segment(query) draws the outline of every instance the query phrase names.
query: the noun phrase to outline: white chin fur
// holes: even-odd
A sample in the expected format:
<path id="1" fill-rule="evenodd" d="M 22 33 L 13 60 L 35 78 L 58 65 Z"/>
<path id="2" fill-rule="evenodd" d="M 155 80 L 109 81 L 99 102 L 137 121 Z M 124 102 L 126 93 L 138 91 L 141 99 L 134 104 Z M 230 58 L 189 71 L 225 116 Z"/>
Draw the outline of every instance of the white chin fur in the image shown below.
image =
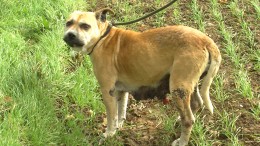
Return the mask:
<path id="1" fill-rule="evenodd" d="M 85 54 L 89 52 L 87 50 L 86 47 L 83 47 L 81 51 L 84 55 Z"/>
<path id="2" fill-rule="evenodd" d="M 72 50 L 78 52 L 80 52 L 84 49 L 81 47 L 73 47 Z"/>
<path id="3" fill-rule="evenodd" d="M 79 52 L 83 54 L 84 54 L 88 53 L 87 49 L 85 47 L 82 47 L 78 48 L 73 48 L 73 51 L 74 53 Z"/>

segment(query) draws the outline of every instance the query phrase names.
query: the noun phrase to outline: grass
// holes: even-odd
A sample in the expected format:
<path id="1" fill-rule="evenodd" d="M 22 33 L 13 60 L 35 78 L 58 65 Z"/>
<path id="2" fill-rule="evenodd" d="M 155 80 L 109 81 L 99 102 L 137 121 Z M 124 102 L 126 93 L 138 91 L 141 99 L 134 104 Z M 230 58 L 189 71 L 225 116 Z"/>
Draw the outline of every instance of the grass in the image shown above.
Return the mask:
<path id="1" fill-rule="evenodd" d="M 224 102 L 227 98 L 228 100 L 229 96 L 225 91 L 225 74 L 223 73 L 224 74 L 220 74 L 216 76 L 214 84 L 215 86 L 215 93 L 214 93 L 216 100 L 220 101 L 218 102 Z"/>
<path id="2" fill-rule="evenodd" d="M 260 2 L 257 0 L 252 0 L 251 3 L 253 6 L 256 12 L 257 18 L 259 21 L 260 19 Z"/>
<path id="3" fill-rule="evenodd" d="M 181 16 L 180 8 L 179 5 L 178 0 L 177 2 L 173 4 L 173 8 L 174 7 L 172 11 L 172 14 L 173 22 L 175 22 L 175 24 L 181 24 L 180 20 Z"/>
<path id="4" fill-rule="evenodd" d="M 246 10 L 240 9 L 239 2 L 236 0 L 235 1 L 230 3 L 228 7 L 229 7 L 232 13 L 235 17 L 237 17 L 238 22 L 240 25 L 242 31 L 241 32 L 241 37 L 243 37 L 248 41 L 241 41 L 244 42 L 240 45 L 247 49 L 243 50 L 249 52 L 244 54 L 247 55 L 250 57 L 245 57 L 252 60 L 258 60 L 259 54 L 259 50 L 256 50 L 256 48 L 258 48 L 255 43 L 256 36 L 257 34 L 253 32 L 256 31 L 251 29 L 255 29 L 251 27 L 252 26 L 252 22 L 247 22 L 245 16 L 246 18 Z M 259 13 L 260 15 L 259 8 L 260 8 L 258 4 L 260 3 L 257 1 L 251 1 L 250 3 L 252 4 L 256 12 L 256 18 L 259 19 Z M 259 63 L 256 63 L 255 65 L 255 69 L 258 69 L 259 67 Z M 258 52 L 258 55 L 254 55 L 257 54 Z"/>
<path id="5" fill-rule="evenodd" d="M 93 73 L 91 62 L 87 56 L 76 63 L 72 57 L 70 52 L 62 39 L 65 19 L 73 10 L 95 10 L 102 7 L 111 7 L 117 14 L 108 18 L 119 22 L 133 20 L 167 3 L 167 0 L 145 1 L 104 1 L 96 0 L 92 2 L 67 0 L 48 1 L 16 0 L 11 1 L 3 0 L 0 6 L 0 87 L 0 146 L 41 145 L 98 145 L 104 128 L 103 123 L 105 115 L 105 111 L 98 85 Z M 189 145 L 259 145 L 260 141 L 257 126 L 260 118 L 259 91 L 259 80 L 260 62 L 259 41 L 256 33 L 259 29 L 259 1 L 253 0 L 233 1 L 227 4 L 222 4 L 215 0 L 202 2 L 195 0 L 190 1 L 179 1 L 167 9 L 143 21 L 127 26 L 121 26 L 130 29 L 145 31 L 149 28 L 177 24 L 184 24 L 198 29 L 210 35 L 218 44 L 223 57 L 223 63 L 211 89 L 211 96 L 215 106 L 216 115 L 210 116 L 206 110 L 198 112 Z M 154 109 L 153 114 L 147 108 L 135 111 L 130 103 L 125 129 L 119 132 L 116 136 L 105 141 L 102 145 L 168 145 L 179 136 L 180 127 L 177 121 L 178 113 L 169 107 Z M 148 126 L 148 130 L 142 128 L 147 126 L 146 120 L 140 123 L 140 119 L 152 120 L 156 125 Z M 209 29 L 208 23 L 215 26 L 213 31 Z M 246 10 L 250 8 L 254 13 L 248 14 Z M 153 128 L 159 126 L 157 130 L 150 132 Z M 243 110 L 236 106 L 243 105 Z M 137 114 L 144 114 L 140 117 L 134 115 Z M 161 103 L 148 102 L 156 105 Z M 138 124 L 133 124 L 136 118 Z M 158 119 L 162 121 L 158 126 Z M 240 124 L 243 119 L 245 124 Z M 253 22 L 250 18 L 256 18 Z"/>
<path id="6" fill-rule="evenodd" d="M 223 112 L 219 113 L 221 117 L 221 122 L 223 127 L 221 127 L 219 128 L 224 130 L 220 130 L 220 135 L 224 136 L 222 137 L 228 137 L 226 138 L 230 139 L 230 143 L 227 145 L 234 145 L 239 146 L 243 145 L 239 142 L 238 135 L 241 129 L 236 127 L 236 121 L 238 120 L 239 116 L 240 115 L 235 115 L 231 113 L 232 114 L 225 112 L 227 111 L 221 111 Z"/>
<path id="7" fill-rule="evenodd" d="M 260 120 L 260 103 L 258 103 L 254 106 L 253 106 L 251 110 L 252 110 L 253 115 L 256 119 Z"/>
<path id="8" fill-rule="evenodd" d="M 241 28 L 242 26 L 242 31 L 243 35 L 247 38 L 248 42 L 245 45 L 249 46 L 249 49 L 252 49 L 255 45 L 254 43 L 255 37 L 253 33 L 250 29 L 249 25 L 250 25 L 247 21 L 246 23 L 244 16 L 245 18 L 245 13 L 242 8 L 242 11 L 239 6 L 239 2 L 236 0 L 235 1 L 230 3 L 229 6 L 229 7 L 231 10 L 232 14 L 236 16 L 238 18 Z"/>
<path id="9" fill-rule="evenodd" d="M 213 141 L 209 140 L 207 140 L 210 135 L 212 135 L 208 133 L 210 133 L 209 127 L 205 126 L 203 118 L 206 116 L 203 117 L 203 116 L 199 114 L 199 115 L 196 116 L 196 122 L 193 127 L 192 136 L 193 134 L 191 142 L 193 146 L 201 145 L 202 146 L 206 146 L 213 145 Z"/>
<path id="10" fill-rule="evenodd" d="M 1 16 L 5 16 L 1 22 L 1 36 L 0 41 L 1 47 L 0 51 L 1 57 L 0 69 L 1 75 L 0 83 L 1 99 L 1 140 L 0 145 L 58 145 L 65 142 L 69 145 L 86 144 L 85 135 L 81 133 L 81 128 L 76 126 L 78 121 L 85 121 L 89 119 L 82 117 L 77 117 L 77 121 L 72 121 L 70 124 L 72 130 L 68 133 L 65 127 L 66 122 L 65 119 L 59 119 L 58 116 L 63 116 L 70 113 L 65 109 L 69 107 L 71 100 L 78 105 L 93 107 L 98 110 L 103 111 L 102 107 L 95 105 L 99 100 L 92 101 L 90 100 L 85 100 L 86 96 L 83 97 L 78 94 L 71 96 L 74 92 L 85 94 L 86 92 L 90 96 L 99 97 L 97 92 L 94 95 L 93 91 L 97 85 L 92 74 L 87 74 L 86 70 L 77 70 L 77 73 L 67 74 L 65 72 L 69 62 L 68 52 L 61 38 L 63 31 L 62 31 L 65 16 L 69 14 L 71 9 L 75 9 L 79 8 L 83 1 L 75 3 L 74 1 L 67 2 L 63 1 L 48 2 L 42 1 L 28 1 L 19 2 L 19 8 L 13 7 L 18 1 L 5 1 L 1 5 Z M 92 76 L 88 83 L 82 84 L 80 88 L 75 82 L 83 77 L 79 75 Z M 68 103 L 58 103 L 59 98 Z M 85 92 L 77 92 L 78 89 L 85 90 Z M 96 98 L 87 98 L 92 100 Z M 89 105 L 85 104 L 87 101 Z"/>
<path id="11" fill-rule="evenodd" d="M 191 5 L 192 12 L 193 16 L 193 18 L 198 26 L 199 30 L 203 32 L 205 32 L 205 22 L 203 18 L 203 14 L 202 14 L 203 12 L 201 8 L 199 7 L 198 2 L 197 0 L 192 0 Z"/>
<path id="12" fill-rule="evenodd" d="M 237 87 L 238 92 L 244 96 L 245 97 L 249 98 L 253 98 L 253 94 L 251 86 L 250 80 L 248 80 L 248 75 L 245 69 L 244 71 L 244 62 L 240 53 L 239 55 L 240 49 L 236 44 L 240 44 L 233 41 L 232 31 L 227 30 L 224 21 L 224 19 L 219 10 L 218 11 L 219 7 L 218 4 L 216 0 L 212 0 L 214 1 L 211 1 L 212 7 L 212 12 L 215 18 L 215 21 L 217 21 L 219 28 L 219 32 L 222 36 L 225 41 L 224 47 L 225 45 L 225 51 L 228 56 L 234 64 L 235 68 L 234 74 L 235 80 Z M 251 39 L 251 37 L 247 38 L 250 39 Z M 231 7 L 235 7 L 237 6 L 233 6 Z"/>

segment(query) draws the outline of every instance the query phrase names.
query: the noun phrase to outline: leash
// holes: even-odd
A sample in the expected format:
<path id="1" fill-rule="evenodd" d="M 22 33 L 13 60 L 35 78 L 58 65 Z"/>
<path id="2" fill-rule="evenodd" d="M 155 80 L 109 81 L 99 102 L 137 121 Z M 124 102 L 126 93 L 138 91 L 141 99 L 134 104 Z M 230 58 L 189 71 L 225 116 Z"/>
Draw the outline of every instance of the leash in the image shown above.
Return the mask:
<path id="1" fill-rule="evenodd" d="M 101 36 L 92 49 L 87 55 L 91 55 L 91 54 L 94 50 L 97 45 L 100 41 L 101 40 L 108 34 L 109 34 L 110 31 L 113 26 L 126 25 L 132 24 L 138 22 L 151 16 L 165 9 L 177 1 L 178 0 L 173 0 L 164 6 L 144 16 L 135 20 L 134 20 L 127 22 L 114 22 L 112 21 L 108 26 L 105 33 Z"/>
<path id="2" fill-rule="evenodd" d="M 132 21 L 126 22 L 117 22 L 119 23 L 112 22 L 112 25 L 115 26 L 122 25 L 126 25 L 130 24 L 135 23 L 142 20 L 148 18 L 146 17 L 150 17 L 150 16 L 155 14 L 163 10 L 171 5 L 177 1 L 178 0 L 174 0 L 170 2 L 164 6 L 146 15 L 142 17 Z"/>

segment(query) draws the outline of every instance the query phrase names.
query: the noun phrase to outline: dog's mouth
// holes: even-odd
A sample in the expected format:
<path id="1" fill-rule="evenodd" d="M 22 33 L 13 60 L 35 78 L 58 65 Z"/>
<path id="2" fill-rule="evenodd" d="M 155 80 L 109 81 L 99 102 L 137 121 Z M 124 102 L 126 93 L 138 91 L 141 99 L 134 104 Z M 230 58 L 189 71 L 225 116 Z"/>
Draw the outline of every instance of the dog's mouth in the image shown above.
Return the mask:
<path id="1" fill-rule="evenodd" d="M 71 47 L 76 48 L 80 48 L 84 46 L 84 45 L 83 41 L 79 40 L 75 35 L 68 33 L 70 34 L 65 35 L 63 39 L 66 43 L 68 45 Z"/>
<path id="2" fill-rule="evenodd" d="M 65 41 L 67 44 L 68 45 L 73 48 L 81 48 L 85 45 L 81 42 L 67 42 Z"/>
<path id="3" fill-rule="evenodd" d="M 80 48 L 84 46 L 84 43 L 78 40 L 66 40 L 66 38 L 64 38 L 64 40 L 68 46 L 69 45 L 71 47 L 76 48 Z"/>

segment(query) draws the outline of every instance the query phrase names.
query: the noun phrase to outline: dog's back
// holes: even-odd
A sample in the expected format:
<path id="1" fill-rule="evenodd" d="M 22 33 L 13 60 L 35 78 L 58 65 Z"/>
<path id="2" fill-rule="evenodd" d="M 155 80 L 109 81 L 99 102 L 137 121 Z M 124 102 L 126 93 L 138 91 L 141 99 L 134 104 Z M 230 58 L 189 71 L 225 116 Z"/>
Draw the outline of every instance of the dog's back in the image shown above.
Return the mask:
<path id="1" fill-rule="evenodd" d="M 120 73 L 125 78 L 129 77 L 132 81 L 138 78 L 138 80 L 143 79 L 139 85 L 144 85 L 155 84 L 161 80 L 164 76 L 170 72 L 173 61 L 180 56 L 186 55 L 190 55 L 196 62 L 196 58 L 200 56 L 199 54 L 207 52 L 219 53 L 218 49 L 213 41 L 203 33 L 195 29 L 189 27 L 183 26 L 170 26 L 168 27 L 159 28 L 141 32 L 135 32 L 127 30 L 125 31 L 115 29 L 115 31 L 119 31 L 121 36 L 120 41 L 114 52 L 118 52 L 115 57 L 115 63 L 116 67 Z M 145 81 L 146 78 L 149 79 L 149 83 Z M 212 57 L 216 55 L 210 53 Z"/>

